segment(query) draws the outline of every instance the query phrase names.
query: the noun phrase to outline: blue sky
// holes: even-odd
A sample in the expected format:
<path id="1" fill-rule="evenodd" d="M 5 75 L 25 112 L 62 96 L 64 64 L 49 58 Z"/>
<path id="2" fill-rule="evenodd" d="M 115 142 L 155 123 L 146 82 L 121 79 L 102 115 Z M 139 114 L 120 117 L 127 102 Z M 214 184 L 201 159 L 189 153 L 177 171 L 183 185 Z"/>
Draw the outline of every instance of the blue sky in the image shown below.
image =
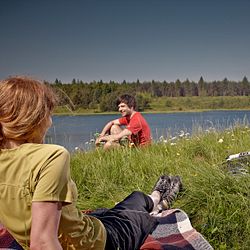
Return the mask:
<path id="1" fill-rule="evenodd" d="M 230 80 L 241 80 L 246 75 L 250 81 L 250 1 L 246 0 L 0 0 L 0 79 L 13 75 L 28 75 L 49 81 L 53 81 L 57 78 L 64 82 L 71 82 L 73 78 L 89 82 L 95 80 L 112 81 L 149 81 L 153 80 L 166 81 L 184 80 L 189 79 L 197 82 L 202 75 L 206 81 L 221 80 L 226 77 Z"/>

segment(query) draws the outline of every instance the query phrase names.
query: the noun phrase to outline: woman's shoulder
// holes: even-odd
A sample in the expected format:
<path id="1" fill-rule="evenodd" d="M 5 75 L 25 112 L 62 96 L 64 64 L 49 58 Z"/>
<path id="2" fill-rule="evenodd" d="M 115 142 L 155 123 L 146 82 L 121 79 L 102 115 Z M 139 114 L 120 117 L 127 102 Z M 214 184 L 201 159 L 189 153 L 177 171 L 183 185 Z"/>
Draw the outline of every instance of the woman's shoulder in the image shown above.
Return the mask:
<path id="1" fill-rule="evenodd" d="M 67 149 L 62 146 L 54 144 L 40 144 L 26 143 L 28 144 L 23 144 L 22 149 L 28 153 L 28 152 L 33 154 L 34 153 L 40 154 L 43 155 L 51 155 L 58 154 L 69 155 L 69 153 Z"/>
<path id="2" fill-rule="evenodd" d="M 30 143 L 26 143 L 21 145 L 24 147 L 29 148 L 46 149 L 55 149 L 56 151 L 56 149 L 60 150 L 58 149 L 62 150 L 66 150 L 63 146 L 55 144 L 44 144 Z"/>
<path id="3" fill-rule="evenodd" d="M 70 153 L 63 147 L 59 145 L 49 144 L 27 144 L 27 145 L 23 147 L 23 151 L 22 153 L 23 157 L 30 160 L 34 163 L 45 165 L 49 162 L 60 162 L 62 163 L 69 162 L 70 158 Z"/>

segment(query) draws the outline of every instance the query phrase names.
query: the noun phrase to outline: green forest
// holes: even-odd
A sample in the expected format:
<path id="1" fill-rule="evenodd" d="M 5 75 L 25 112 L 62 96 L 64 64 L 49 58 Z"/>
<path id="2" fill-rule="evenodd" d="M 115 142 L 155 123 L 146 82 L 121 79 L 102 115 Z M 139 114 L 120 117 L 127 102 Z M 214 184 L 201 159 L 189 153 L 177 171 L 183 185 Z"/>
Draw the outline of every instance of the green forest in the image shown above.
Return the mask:
<path id="1" fill-rule="evenodd" d="M 250 83 L 245 75 L 241 81 L 231 81 L 226 78 L 221 81 L 206 82 L 201 76 L 198 82 L 190 81 L 187 79 L 183 82 L 178 79 L 174 82 L 146 81 L 140 82 L 139 78 L 136 82 L 126 82 L 125 80 L 121 83 L 112 81 L 108 82 L 98 81 L 89 82 L 89 83 L 74 79 L 69 83 L 63 83 L 56 78 L 55 82 L 49 83 L 54 89 L 58 96 L 58 104 L 57 112 L 92 112 L 96 113 L 101 112 L 110 112 L 117 111 L 116 100 L 118 96 L 125 93 L 136 96 L 139 111 L 174 111 L 206 109 L 246 109 L 250 108 Z"/>

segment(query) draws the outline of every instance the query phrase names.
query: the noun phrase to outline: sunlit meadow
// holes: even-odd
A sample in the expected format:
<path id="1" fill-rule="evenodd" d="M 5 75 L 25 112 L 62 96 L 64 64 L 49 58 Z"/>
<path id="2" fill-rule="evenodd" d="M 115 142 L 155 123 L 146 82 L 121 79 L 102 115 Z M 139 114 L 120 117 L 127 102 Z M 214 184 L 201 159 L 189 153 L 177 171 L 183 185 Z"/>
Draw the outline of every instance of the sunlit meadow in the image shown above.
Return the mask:
<path id="1" fill-rule="evenodd" d="M 250 243 L 250 178 L 248 162 L 244 156 L 244 161 L 236 160 L 227 162 L 226 158 L 230 155 L 250 150 L 250 128 L 246 125 L 236 126 L 221 133 L 212 128 L 204 131 L 198 129 L 192 136 L 182 130 L 178 135 L 168 138 L 161 137 L 150 147 L 140 149 L 128 147 L 104 152 L 102 148 L 85 152 L 77 151 L 72 154 L 72 174 L 79 191 L 79 199 L 78 206 L 82 209 L 93 209 L 103 207 L 111 207 L 121 200 L 133 190 L 140 190 L 150 194 L 153 185 L 160 174 L 180 175 L 184 185 L 184 190 L 173 205 L 184 210 L 189 216 L 194 227 L 201 232 L 215 249 L 249 249 Z M 234 168 L 240 169 L 235 173 Z"/>

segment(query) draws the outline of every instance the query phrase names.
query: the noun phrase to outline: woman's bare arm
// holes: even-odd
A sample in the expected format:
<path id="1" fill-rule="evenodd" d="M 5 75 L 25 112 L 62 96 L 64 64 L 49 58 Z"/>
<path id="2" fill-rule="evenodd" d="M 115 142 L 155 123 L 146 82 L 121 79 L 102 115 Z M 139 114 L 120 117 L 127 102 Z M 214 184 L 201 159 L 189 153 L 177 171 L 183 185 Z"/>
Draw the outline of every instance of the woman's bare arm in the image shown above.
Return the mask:
<path id="1" fill-rule="evenodd" d="M 58 240 L 58 229 L 60 220 L 62 204 L 61 202 L 32 202 L 32 221 L 30 241 L 30 250 L 39 250 L 43 249 L 50 250 L 61 250 L 62 248 Z"/>

